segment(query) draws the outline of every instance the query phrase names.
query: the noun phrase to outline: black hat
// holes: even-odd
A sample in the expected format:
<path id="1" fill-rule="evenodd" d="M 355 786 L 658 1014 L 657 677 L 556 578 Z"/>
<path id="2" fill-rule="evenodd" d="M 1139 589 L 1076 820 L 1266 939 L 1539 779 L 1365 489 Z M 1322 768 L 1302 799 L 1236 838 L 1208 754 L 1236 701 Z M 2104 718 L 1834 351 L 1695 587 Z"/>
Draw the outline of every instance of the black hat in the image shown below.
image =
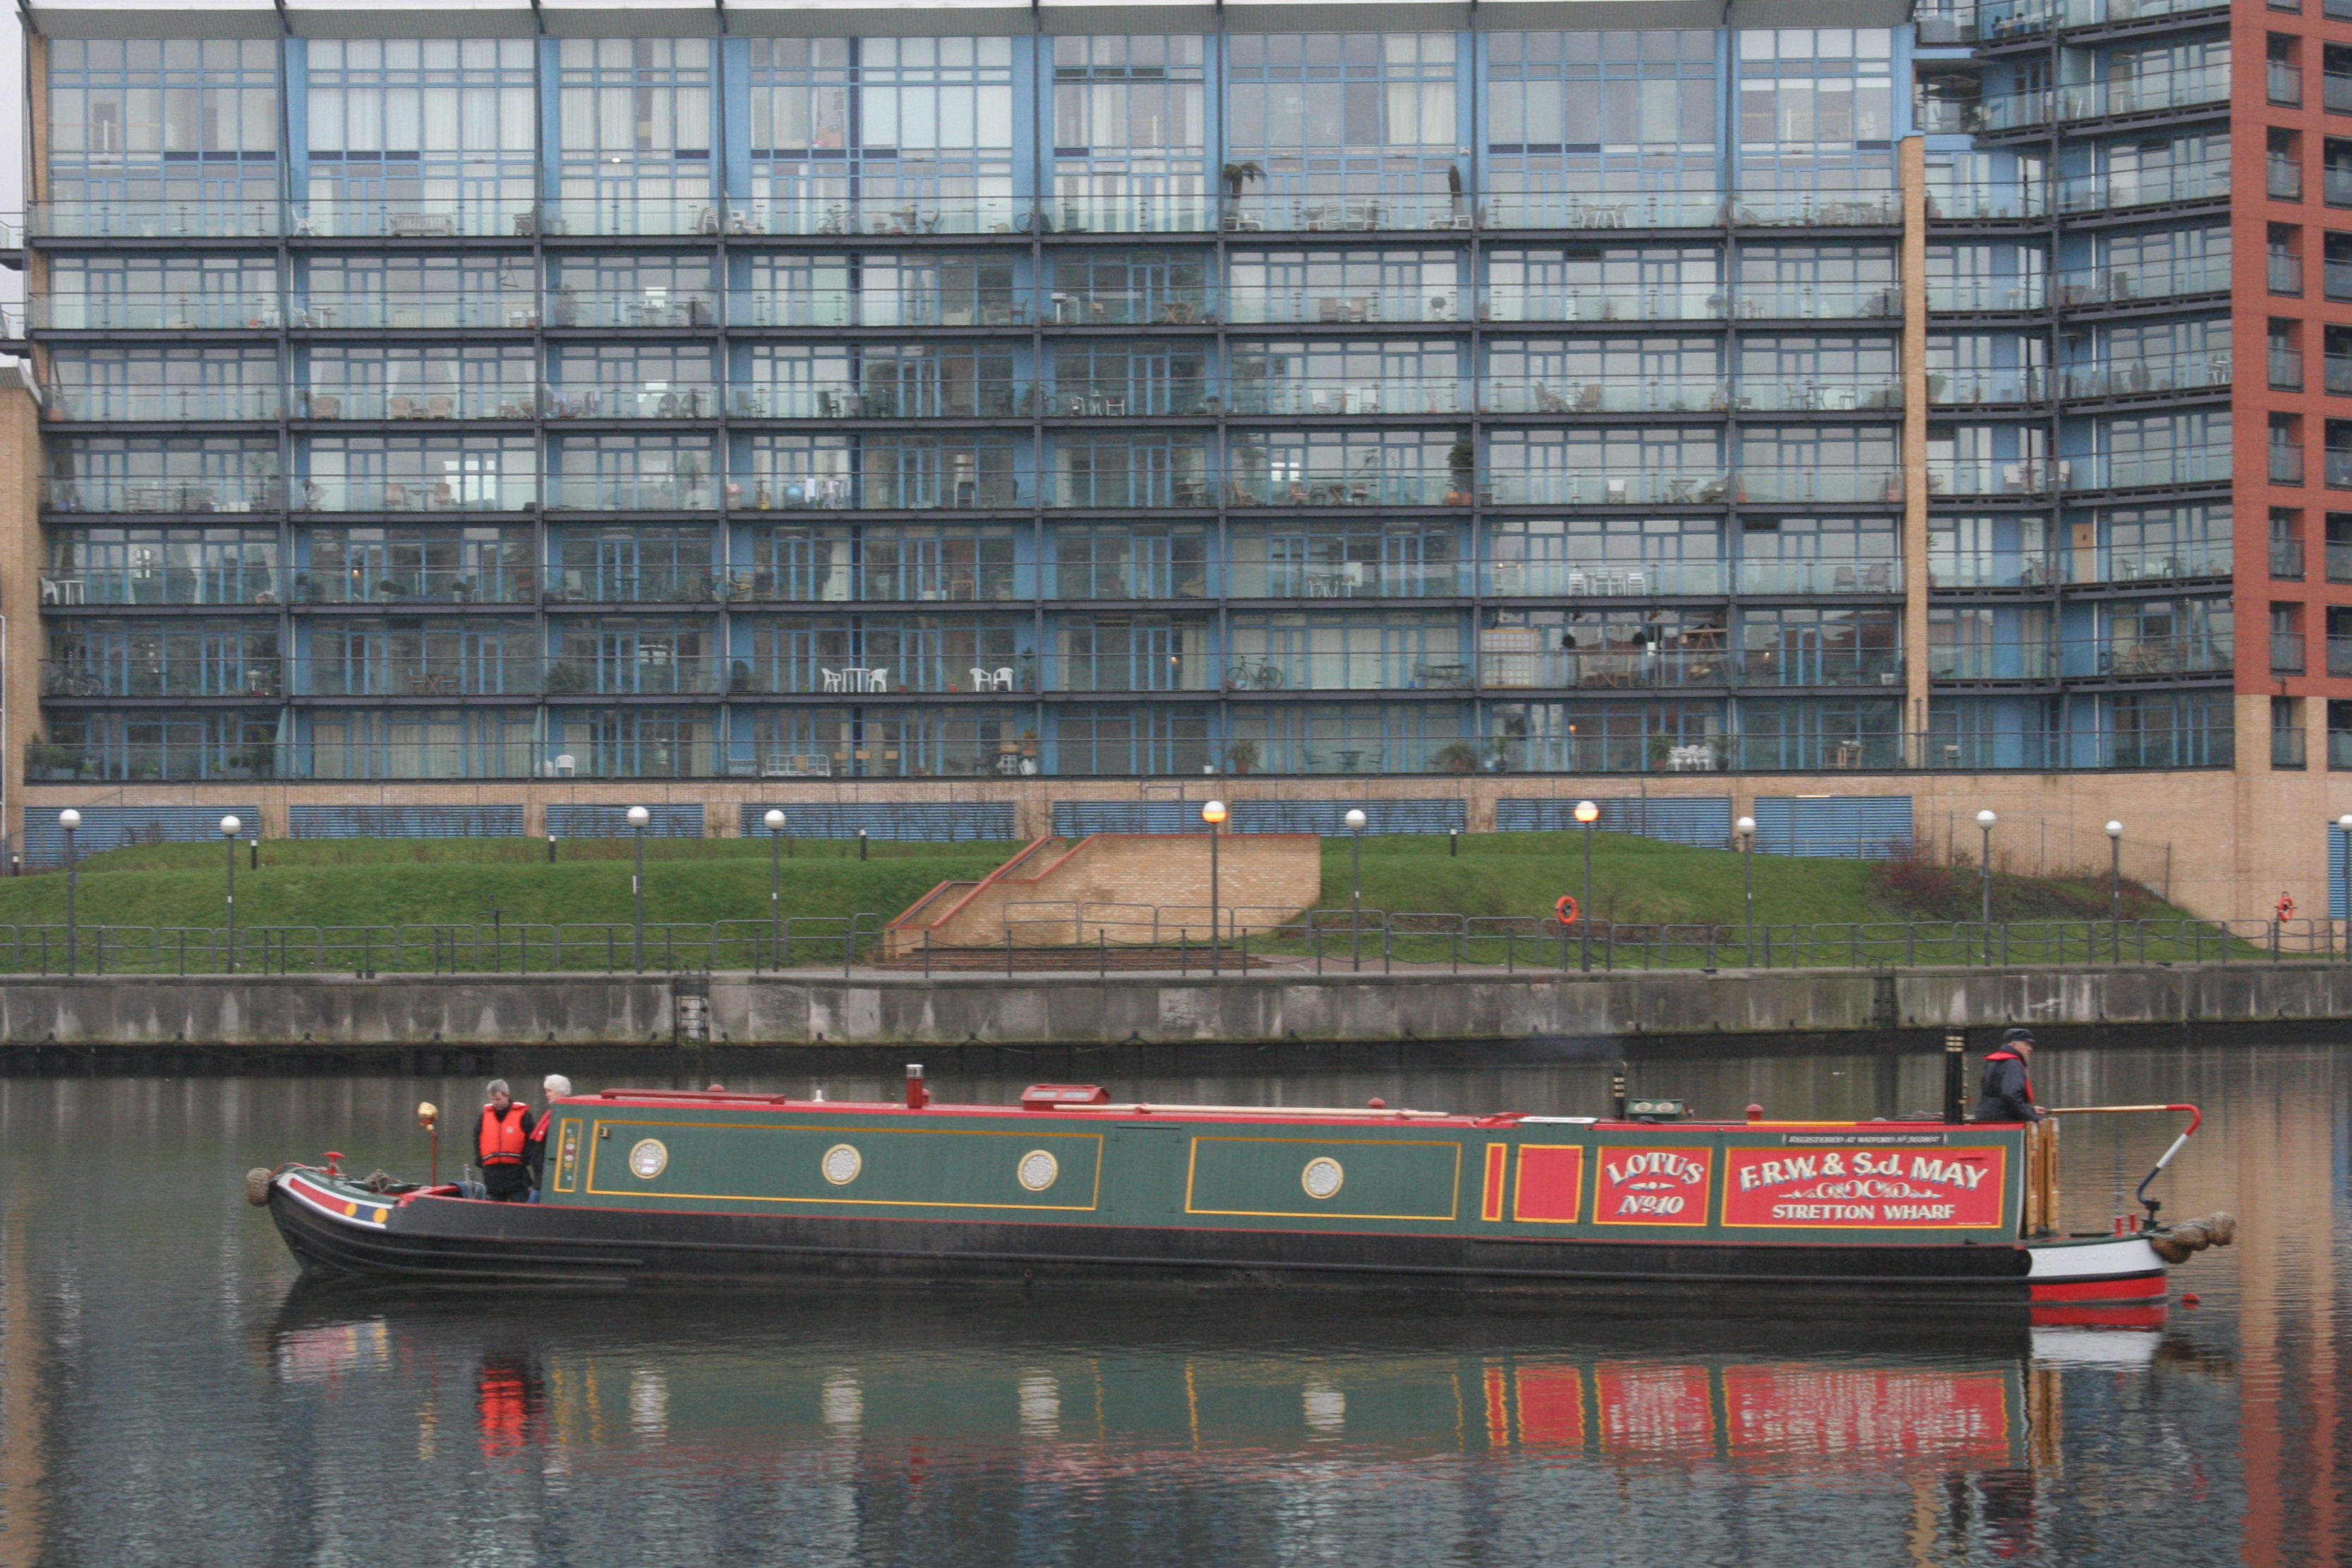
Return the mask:
<path id="1" fill-rule="evenodd" d="M 2002 1037 L 2003 1045 L 2021 1041 L 2029 1044 L 2036 1044 L 2034 1035 L 2030 1029 L 2020 1026 L 2014 1026 L 2006 1030 Z"/>

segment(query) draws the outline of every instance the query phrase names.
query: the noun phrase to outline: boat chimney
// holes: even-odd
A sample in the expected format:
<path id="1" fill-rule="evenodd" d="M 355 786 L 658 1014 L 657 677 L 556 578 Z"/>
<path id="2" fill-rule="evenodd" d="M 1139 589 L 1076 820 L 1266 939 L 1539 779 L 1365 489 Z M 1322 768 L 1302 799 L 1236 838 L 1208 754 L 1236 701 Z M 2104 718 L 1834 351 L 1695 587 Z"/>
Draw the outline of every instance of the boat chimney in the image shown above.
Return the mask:
<path id="1" fill-rule="evenodd" d="M 1966 1121 L 1966 1076 L 1965 1033 L 1952 1030 L 1945 1036 L 1945 1079 L 1942 1120 L 1946 1124 L 1959 1124 Z"/>
<path id="2" fill-rule="evenodd" d="M 1611 1089 L 1612 1102 L 1612 1119 L 1621 1121 L 1625 1121 L 1627 1110 L 1627 1086 L 1626 1065 L 1620 1061 L 1612 1076 Z"/>
<path id="3" fill-rule="evenodd" d="M 1764 1113 L 1760 1104 L 1751 1103 L 1746 1109 L 1746 1120 L 1751 1123 L 1761 1122 Z"/>
<path id="4" fill-rule="evenodd" d="M 923 1065 L 919 1063 L 909 1063 L 906 1068 L 905 1104 L 908 1110 L 925 1109 L 929 1102 Z"/>

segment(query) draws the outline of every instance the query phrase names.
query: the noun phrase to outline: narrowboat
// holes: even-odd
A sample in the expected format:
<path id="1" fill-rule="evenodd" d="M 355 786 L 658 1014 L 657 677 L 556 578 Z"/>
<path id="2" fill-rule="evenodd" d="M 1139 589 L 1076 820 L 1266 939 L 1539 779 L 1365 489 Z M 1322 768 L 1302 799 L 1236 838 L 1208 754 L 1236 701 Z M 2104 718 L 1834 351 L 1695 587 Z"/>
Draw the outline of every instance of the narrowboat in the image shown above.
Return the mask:
<path id="1" fill-rule="evenodd" d="M 2230 1215 L 2158 1226 L 2156 1204 L 2097 1234 L 2058 1235 L 2056 1122 L 1692 1121 L 1677 1101 L 1622 1100 L 1610 1117 L 1350 1109 L 1115 1102 L 1096 1085 L 1034 1085 L 1015 1105 L 933 1104 L 913 1068 L 903 1103 L 831 1102 L 749 1092 L 614 1089 L 557 1100 L 540 1202 L 488 1203 L 467 1183 L 422 1185 L 299 1163 L 248 1173 L 247 1196 L 266 1206 L 306 1272 L 425 1279 L 612 1285 L 684 1280 L 884 1279 L 926 1282 L 1166 1282 L 1223 1287 L 1370 1286 L 1474 1293 L 2032 1311 L 2036 1321 L 2162 1309 L 2169 1265 L 2234 1235 Z"/>

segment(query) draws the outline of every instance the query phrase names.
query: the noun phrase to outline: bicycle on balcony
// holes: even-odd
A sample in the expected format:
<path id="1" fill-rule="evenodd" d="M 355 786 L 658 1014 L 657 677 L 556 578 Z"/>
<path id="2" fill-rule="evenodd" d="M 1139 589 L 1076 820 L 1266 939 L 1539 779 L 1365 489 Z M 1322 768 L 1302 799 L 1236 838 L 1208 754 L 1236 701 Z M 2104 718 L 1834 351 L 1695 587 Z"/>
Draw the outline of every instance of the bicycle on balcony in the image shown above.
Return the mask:
<path id="1" fill-rule="evenodd" d="M 1268 661 L 1252 661 L 1244 659 L 1235 664 L 1228 672 L 1226 685 L 1228 689 L 1242 690 L 1273 690 L 1284 689 L 1287 684 L 1286 671 Z"/>

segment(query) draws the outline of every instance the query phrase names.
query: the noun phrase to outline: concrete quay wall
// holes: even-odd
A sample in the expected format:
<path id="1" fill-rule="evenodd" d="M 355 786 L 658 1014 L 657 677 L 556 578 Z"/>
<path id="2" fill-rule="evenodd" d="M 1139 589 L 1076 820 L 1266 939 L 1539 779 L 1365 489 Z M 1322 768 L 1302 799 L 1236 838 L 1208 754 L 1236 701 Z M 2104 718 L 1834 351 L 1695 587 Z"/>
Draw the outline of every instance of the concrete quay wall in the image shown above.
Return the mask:
<path id="1" fill-rule="evenodd" d="M 1061 976 L 719 974 L 709 979 L 708 1042 L 712 1046 L 1070 1045 L 1442 1040 L 1520 1042 L 1828 1037 L 1983 1027 L 2022 1021 L 2055 1029 L 2352 1021 L 2352 967 L 2308 963 L 2220 966 L 1613 974 L 1171 975 Z M 142 977 L 16 980 L 0 985 L 0 1047 L 192 1046 L 238 1047 L 653 1046 L 688 1045 L 691 1009 L 669 976 Z"/>

